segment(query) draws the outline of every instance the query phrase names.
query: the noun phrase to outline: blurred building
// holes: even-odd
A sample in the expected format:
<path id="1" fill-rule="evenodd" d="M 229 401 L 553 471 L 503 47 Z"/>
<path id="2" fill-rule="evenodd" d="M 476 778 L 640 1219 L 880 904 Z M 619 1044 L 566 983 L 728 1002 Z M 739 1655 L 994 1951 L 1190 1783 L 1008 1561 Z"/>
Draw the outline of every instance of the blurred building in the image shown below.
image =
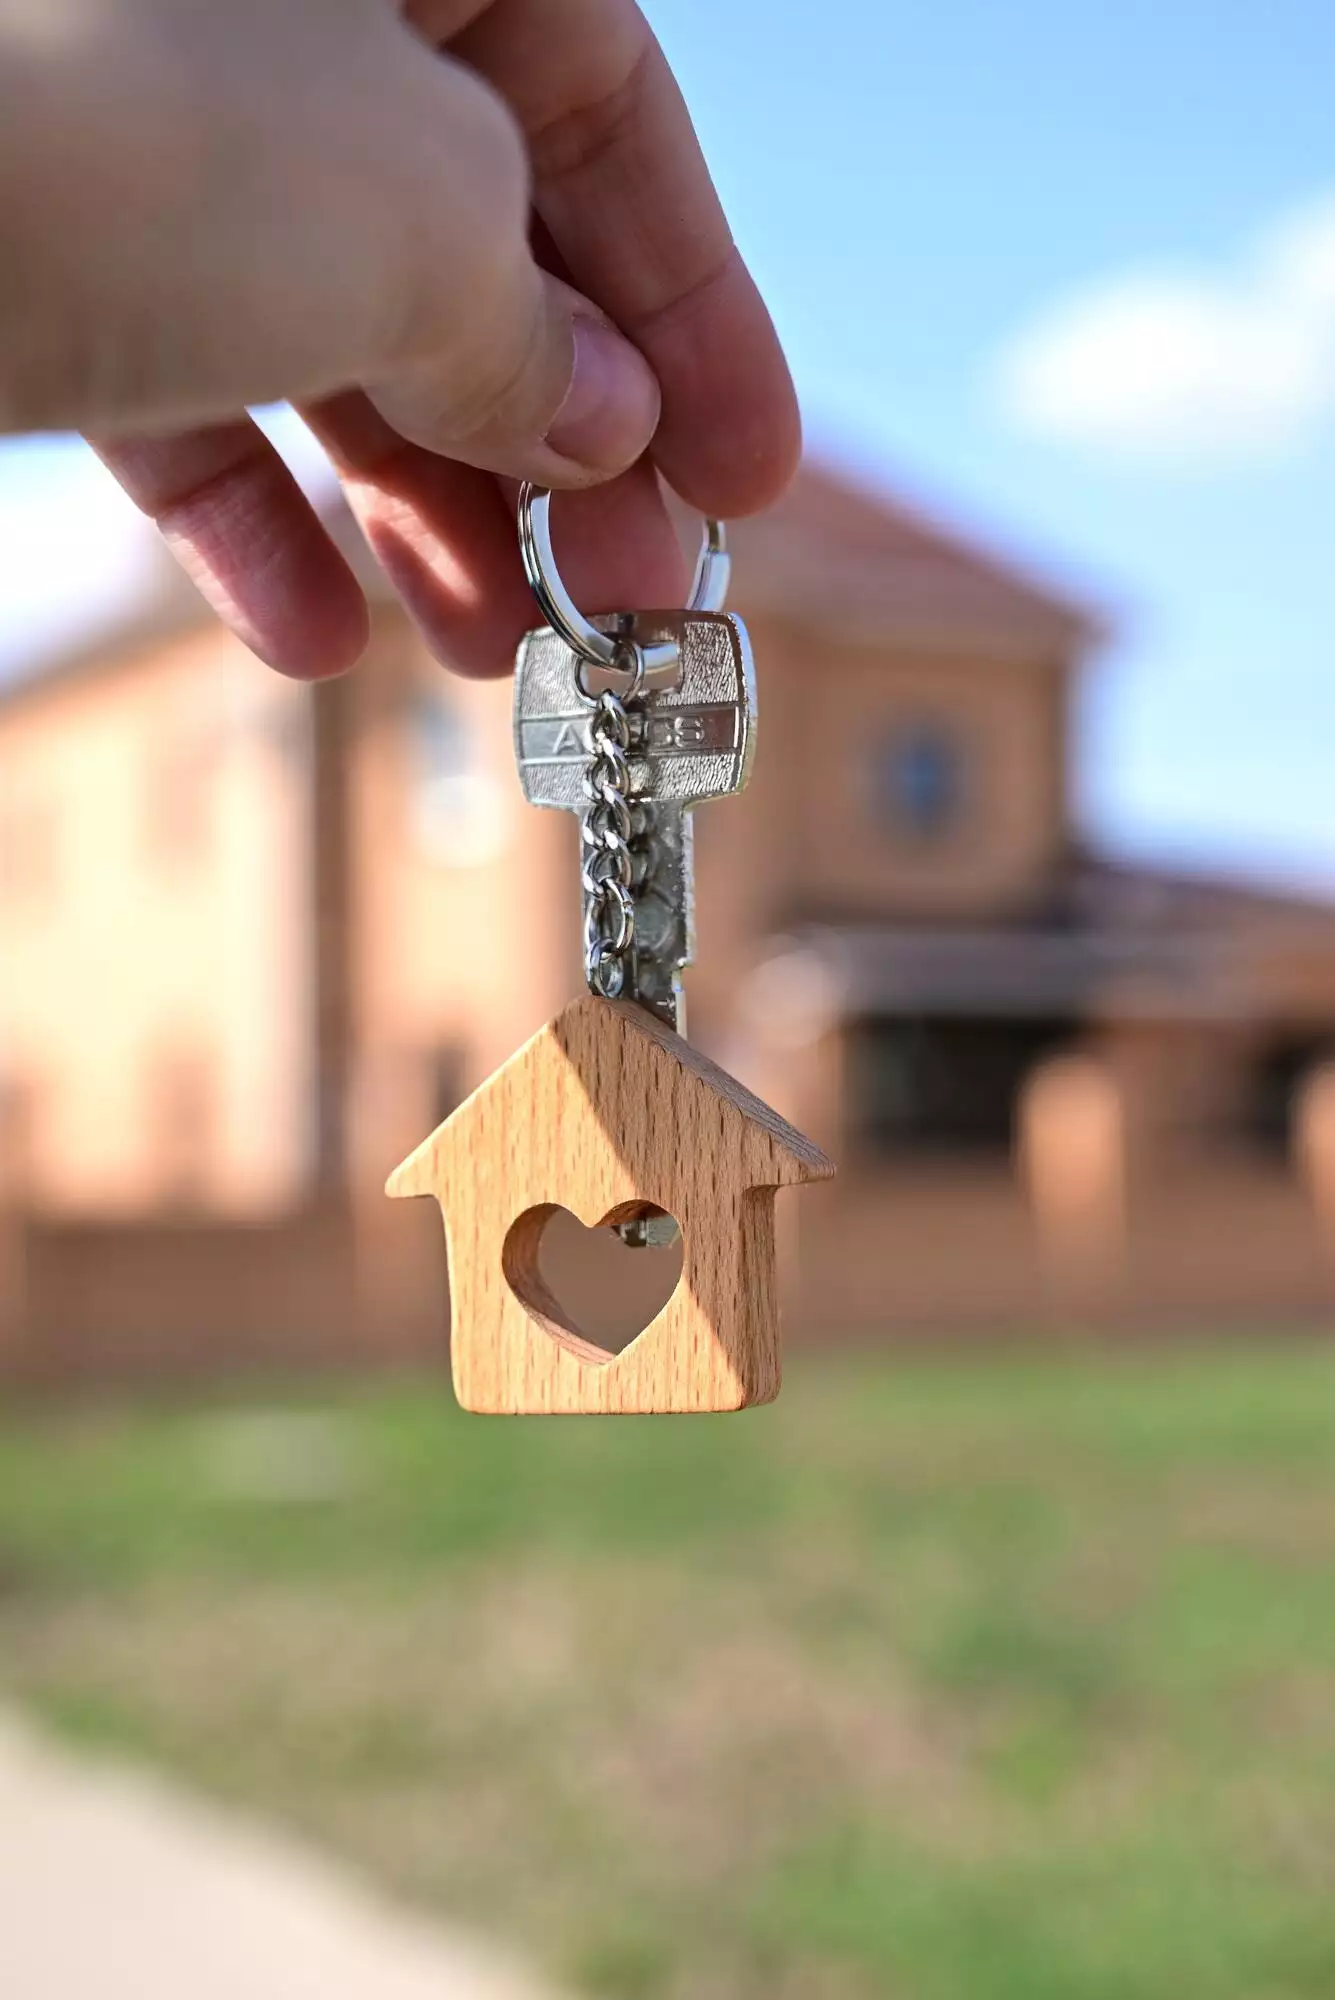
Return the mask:
<path id="1" fill-rule="evenodd" d="M 691 1035 L 836 1155 L 841 1178 L 791 1204 L 785 1250 L 791 1320 L 808 1338 L 1108 1319 L 1151 1326 L 1320 1314 L 1335 1296 L 1335 910 L 1233 886 L 1118 866 L 1088 853 L 1071 818 L 1070 751 L 1076 686 L 1098 632 L 1083 611 L 897 505 L 809 468 L 783 506 L 734 532 L 736 601 L 751 629 L 762 691 L 759 754 L 750 791 L 697 816 L 699 963 L 688 977 Z M 139 619 L 0 693 L 0 1353 L 14 1376 L 437 1353 L 445 1341 L 444 1258 L 435 1208 L 384 1201 L 386 1170 L 579 986 L 575 823 L 524 805 L 511 762 L 508 685 L 462 683 L 431 663 L 398 606 L 377 595 L 371 653 L 358 674 L 311 691 L 266 672 L 168 575 Z"/>

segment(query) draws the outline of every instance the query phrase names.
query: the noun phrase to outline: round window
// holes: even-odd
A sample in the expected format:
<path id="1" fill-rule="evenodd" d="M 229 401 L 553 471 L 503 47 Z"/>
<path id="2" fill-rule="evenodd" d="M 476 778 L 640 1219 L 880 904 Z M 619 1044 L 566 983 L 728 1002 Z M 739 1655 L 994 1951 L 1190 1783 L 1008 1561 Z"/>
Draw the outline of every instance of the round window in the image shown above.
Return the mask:
<path id="1" fill-rule="evenodd" d="M 878 763 L 878 801 L 882 817 L 888 819 L 896 829 L 917 838 L 940 837 L 957 821 L 961 809 L 963 785 L 962 758 L 958 740 L 945 729 L 930 725 L 897 730 L 881 748 Z"/>

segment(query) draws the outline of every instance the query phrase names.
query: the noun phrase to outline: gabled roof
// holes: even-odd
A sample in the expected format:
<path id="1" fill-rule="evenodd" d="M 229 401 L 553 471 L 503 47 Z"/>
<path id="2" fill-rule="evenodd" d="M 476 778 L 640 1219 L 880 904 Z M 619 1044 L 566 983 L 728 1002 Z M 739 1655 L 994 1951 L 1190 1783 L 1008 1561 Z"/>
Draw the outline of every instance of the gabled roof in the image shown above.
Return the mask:
<path id="1" fill-rule="evenodd" d="M 820 965 L 835 1009 L 848 1017 L 877 1013 L 1031 1017 L 1070 1009 L 1083 1014 L 1138 1011 L 1162 1018 L 1267 1017 L 1275 1005 L 1269 988 L 1257 982 L 1258 968 L 1276 956 L 1291 963 L 1295 955 L 1335 969 L 1335 901 L 1215 876 L 1164 871 L 1084 854 L 1072 857 L 1046 904 L 1024 921 L 961 922 L 843 921 L 817 915 L 792 926 L 789 947 Z"/>
<path id="2" fill-rule="evenodd" d="M 808 460 L 787 495 L 765 514 L 729 525 L 730 546 L 736 553 L 736 595 L 742 615 L 752 605 L 818 622 L 837 616 L 842 626 L 866 626 L 869 636 L 938 649 L 946 645 L 998 654 L 1073 658 L 1104 635 L 1104 619 L 985 550 L 977 541 L 931 519 L 885 491 L 862 484 L 853 476 Z"/>
<path id="3" fill-rule="evenodd" d="M 83 678 L 101 677 L 123 663 L 132 664 L 146 653 L 218 624 L 213 612 L 163 545 L 158 544 L 147 567 L 140 595 L 128 608 L 63 645 L 43 652 L 0 675 L 0 708 Z M 392 591 L 341 497 L 321 513 L 328 531 L 373 603 L 392 600 Z"/>
<path id="4" fill-rule="evenodd" d="M 933 650 L 956 649 L 1007 656 L 1071 659 L 1101 635 L 1101 624 L 1093 615 L 884 492 L 809 459 L 784 499 L 763 515 L 729 524 L 730 546 L 735 553 L 735 608 L 795 617 L 815 627 L 834 621 L 843 632 L 865 628 L 870 636 Z M 26 690 L 110 668 L 119 661 L 209 623 L 214 616 L 164 552 L 137 605 L 63 651 L 35 659 L 0 682 L 0 704 L 21 697 Z M 337 498 L 323 510 L 327 526 L 373 601 L 392 595 L 343 502 Z"/>

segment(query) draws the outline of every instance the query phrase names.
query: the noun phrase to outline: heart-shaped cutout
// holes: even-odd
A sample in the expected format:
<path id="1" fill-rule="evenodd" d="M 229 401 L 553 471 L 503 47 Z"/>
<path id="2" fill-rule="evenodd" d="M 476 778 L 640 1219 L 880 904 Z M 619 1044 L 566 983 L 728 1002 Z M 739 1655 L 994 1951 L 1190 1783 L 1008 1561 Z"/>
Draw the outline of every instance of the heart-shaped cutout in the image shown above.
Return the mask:
<path id="1" fill-rule="evenodd" d="M 679 1231 L 668 1244 L 653 1240 L 666 1232 L 652 1225 L 664 1217 L 664 1211 L 648 1203 L 621 1206 L 590 1229 L 559 1204 L 543 1204 L 527 1210 L 510 1226 L 503 1251 L 503 1275 L 532 1318 L 579 1359 L 600 1365 L 621 1352 L 665 1307 L 679 1283 L 683 1265 L 683 1246 Z M 634 1248 L 624 1240 L 619 1225 L 648 1222 L 649 1227 L 626 1233 L 650 1238 Z"/>

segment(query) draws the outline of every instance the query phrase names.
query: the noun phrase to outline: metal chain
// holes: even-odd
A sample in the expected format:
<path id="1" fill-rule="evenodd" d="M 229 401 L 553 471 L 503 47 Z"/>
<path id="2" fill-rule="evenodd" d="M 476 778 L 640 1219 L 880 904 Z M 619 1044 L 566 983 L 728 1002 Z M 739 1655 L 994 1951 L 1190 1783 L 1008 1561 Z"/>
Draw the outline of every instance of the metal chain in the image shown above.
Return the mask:
<path id="1" fill-rule="evenodd" d="M 593 701 L 594 712 L 590 727 L 592 754 L 581 781 L 586 803 L 581 819 L 585 970 L 588 987 L 601 998 L 616 999 L 625 988 L 635 934 L 635 912 L 632 892 L 634 869 L 628 752 L 631 734 L 627 705 L 639 696 L 646 667 L 639 647 L 629 647 L 631 684 L 620 693 L 605 688 Z"/>

